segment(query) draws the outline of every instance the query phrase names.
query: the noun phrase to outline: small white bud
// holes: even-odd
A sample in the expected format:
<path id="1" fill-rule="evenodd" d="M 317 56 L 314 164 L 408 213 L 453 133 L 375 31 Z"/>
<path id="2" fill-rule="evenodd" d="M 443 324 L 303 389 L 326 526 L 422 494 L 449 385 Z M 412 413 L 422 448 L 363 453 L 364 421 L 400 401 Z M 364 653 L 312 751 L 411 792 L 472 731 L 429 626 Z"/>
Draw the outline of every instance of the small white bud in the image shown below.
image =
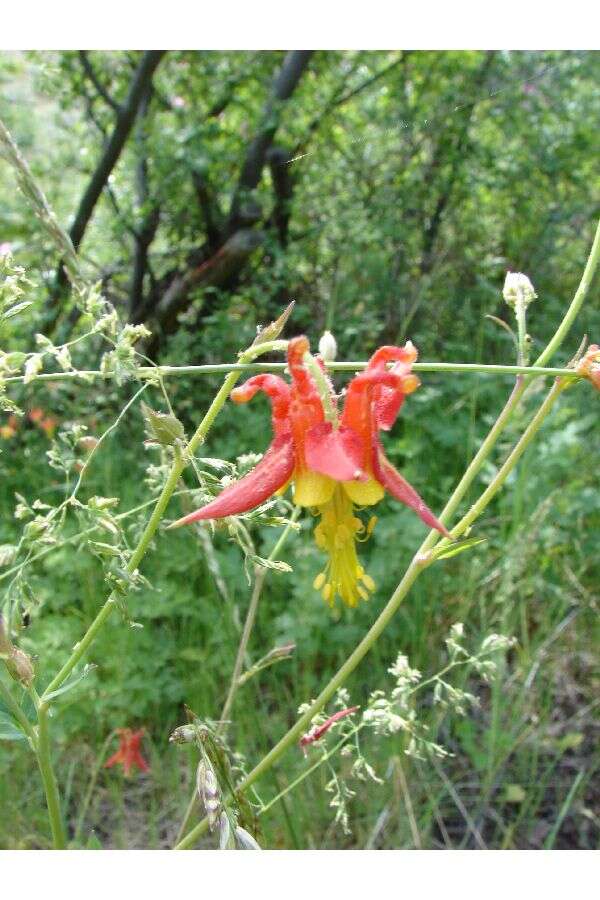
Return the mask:
<path id="1" fill-rule="evenodd" d="M 337 353 L 337 344 L 333 334 L 329 331 L 325 331 L 321 337 L 318 345 L 319 353 L 324 362 L 332 362 L 336 359 Z"/>
<path id="2" fill-rule="evenodd" d="M 503 297 L 507 304 L 514 307 L 518 301 L 526 306 L 535 299 L 537 295 L 529 278 L 524 273 L 507 272 L 503 289 Z"/>

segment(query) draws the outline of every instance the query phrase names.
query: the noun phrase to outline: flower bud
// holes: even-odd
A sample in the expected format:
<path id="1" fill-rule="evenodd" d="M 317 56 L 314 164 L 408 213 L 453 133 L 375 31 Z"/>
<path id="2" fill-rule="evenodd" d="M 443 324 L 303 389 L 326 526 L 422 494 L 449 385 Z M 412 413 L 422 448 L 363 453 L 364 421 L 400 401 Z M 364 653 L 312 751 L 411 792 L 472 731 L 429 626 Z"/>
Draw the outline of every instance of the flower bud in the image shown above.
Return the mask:
<path id="1" fill-rule="evenodd" d="M 169 742 L 181 744 L 184 743 L 193 743 L 196 737 L 196 730 L 194 726 L 190 724 L 177 727 L 169 737 Z"/>
<path id="2" fill-rule="evenodd" d="M 30 656 L 22 650 L 14 648 L 10 657 L 7 663 L 7 668 L 12 677 L 26 687 L 32 684 L 34 677 L 34 668 Z"/>
<path id="3" fill-rule="evenodd" d="M 97 438 L 91 435 L 87 435 L 82 437 L 78 441 L 78 445 L 83 451 L 90 452 L 97 447 L 99 442 Z"/>
<path id="4" fill-rule="evenodd" d="M 324 362 L 332 362 L 336 359 L 337 353 L 337 344 L 333 334 L 329 331 L 325 331 L 320 339 L 318 347 L 319 353 Z"/>
<path id="5" fill-rule="evenodd" d="M 510 306 L 514 308 L 517 303 L 521 303 L 526 306 L 535 299 L 537 295 L 529 278 L 524 273 L 507 272 L 503 289 L 503 296 L 506 303 Z"/>

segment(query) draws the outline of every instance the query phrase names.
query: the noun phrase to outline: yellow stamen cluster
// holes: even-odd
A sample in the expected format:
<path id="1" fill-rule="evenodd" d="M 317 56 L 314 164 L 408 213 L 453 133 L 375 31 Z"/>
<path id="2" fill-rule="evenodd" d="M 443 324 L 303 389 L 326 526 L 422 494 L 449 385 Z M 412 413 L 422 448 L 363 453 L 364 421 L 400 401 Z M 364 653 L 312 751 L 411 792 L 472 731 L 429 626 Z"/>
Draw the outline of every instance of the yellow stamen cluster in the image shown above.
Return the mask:
<path id="1" fill-rule="evenodd" d="M 324 600 L 333 608 L 337 594 L 350 607 L 355 607 L 360 599 L 369 600 L 369 593 L 375 590 L 375 583 L 359 563 L 356 551 L 356 540 L 368 538 L 373 529 L 376 520 L 374 516 L 366 528 L 362 521 L 354 513 L 353 503 L 341 484 L 336 484 L 332 499 L 317 508 L 322 518 L 314 532 L 316 542 L 318 547 L 329 555 L 329 560 L 324 571 L 315 578 L 313 585 L 316 590 L 320 591 Z"/>

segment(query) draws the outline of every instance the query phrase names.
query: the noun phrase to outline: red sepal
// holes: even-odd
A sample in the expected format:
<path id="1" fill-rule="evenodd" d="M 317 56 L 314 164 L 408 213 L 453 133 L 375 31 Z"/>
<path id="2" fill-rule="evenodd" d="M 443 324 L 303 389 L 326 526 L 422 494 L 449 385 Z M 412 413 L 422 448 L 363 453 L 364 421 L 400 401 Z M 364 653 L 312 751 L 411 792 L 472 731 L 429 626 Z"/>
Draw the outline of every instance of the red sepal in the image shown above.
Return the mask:
<path id="1" fill-rule="evenodd" d="M 380 444 L 374 449 L 373 458 L 373 472 L 375 477 L 383 486 L 390 493 L 398 500 L 413 509 L 422 520 L 429 526 L 437 530 L 446 537 L 451 537 L 448 531 L 426 505 L 413 487 L 403 478 L 386 457 Z"/>
<path id="2" fill-rule="evenodd" d="M 219 496 L 205 506 L 173 523 L 170 527 L 178 527 L 202 520 L 217 519 L 249 511 L 265 501 L 288 481 L 293 473 L 295 461 L 293 443 L 291 435 L 282 435 L 274 440 L 257 466 L 237 482 L 225 488 Z"/>

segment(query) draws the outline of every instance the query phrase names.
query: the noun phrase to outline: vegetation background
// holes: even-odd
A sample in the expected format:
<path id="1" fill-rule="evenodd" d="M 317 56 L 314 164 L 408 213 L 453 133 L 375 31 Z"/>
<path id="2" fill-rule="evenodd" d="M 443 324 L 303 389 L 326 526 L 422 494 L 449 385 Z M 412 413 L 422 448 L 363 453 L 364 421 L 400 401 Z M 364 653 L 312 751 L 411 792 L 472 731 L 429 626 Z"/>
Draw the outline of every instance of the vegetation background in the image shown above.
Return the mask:
<path id="1" fill-rule="evenodd" d="M 297 303 L 287 334 L 307 333 L 315 345 L 325 327 L 335 332 L 341 359 L 366 359 L 378 344 L 414 340 L 422 360 L 514 363 L 512 338 L 488 316 L 510 320 L 500 292 L 506 269 L 528 273 L 539 295 L 528 320 L 535 349 L 551 335 L 578 282 L 600 211 L 598 156 L 600 54 L 593 52 L 4 52 L 0 57 L 0 116 L 7 124 L 93 277 L 123 318 L 153 331 L 145 351 L 163 364 L 228 363 L 292 297 Z M 408 758 L 404 735 L 369 740 L 363 750 L 384 784 L 348 780 L 349 833 L 334 821 L 325 765 L 261 819 L 263 846 L 300 848 L 397 847 L 595 848 L 600 838 L 597 545 L 600 510 L 596 398 L 587 384 L 569 392 L 475 532 L 487 542 L 429 571 L 348 685 L 355 704 L 389 682 L 388 668 L 400 650 L 426 676 L 445 666 L 448 628 L 460 621 L 473 644 L 491 631 L 516 637 L 492 686 L 471 675 L 466 686 L 481 702 L 465 716 L 446 715 L 436 704 L 419 703 L 417 716 L 452 755 L 443 760 Z M 131 598 L 131 615 L 144 628 L 130 628 L 114 617 L 90 654 L 99 667 L 68 698 L 54 728 L 60 742 L 56 759 L 71 824 L 118 727 L 144 727 L 151 772 L 128 779 L 100 768 L 80 832 L 88 846 L 160 847 L 172 844 L 194 781 L 194 758 L 166 741 L 188 706 L 204 717 L 219 718 L 249 598 L 239 547 L 218 530 L 212 546 L 191 532 L 162 533 L 143 568 L 150 584 Z M 373 537 L 361 550 L 378 589 L 370 603 L 332 615 L 311 585 L 320 563 L 308 516 L 283 553 L 294 574 L 269 573 L 250 647 L 252 660 L 279 644 L 295 642 L 296 654 L 243 686 L 232 710 L 231 745 L 251 765 L 263 756 L 349 653 L 390 595 L 424 531 L 417 517 L 385 500 Z M 434 510 L 438 510 L 511 391 L 511 378 L 431 373 L 406 405 L 385 449 Z M 11 391 L 27 414 L 16 422 L 4 413 L 0 431 L 1 544 L 11 546 L 19 532 L 15 494 L 54 505 L 65 497 L 65 482 L 45 456 L 60 429 L 76 421 L 98 436 L 114 421 L 137 387 L 123 378 L 123 383 L 44 382 Z M 61 541 L 43 560 L 0 582 L 21 603 L 27 624 L 21 640 L 48 676 L 62 663 L 107 594 L 101 563 L 93 552 Z M 16 186 L 11 168 L 0 162 L 0 246 L 28 271 L 33 306 L 0 328 L 2 349 L 31 350 L 40 331 L 58 342 L 78 336 L 80 324 L 53 250 Z M 118 513 L 134 508 L 151 497 L 159 458 L 143 447 L 144 422 L 135 405 L 112 433 L 85 481 L 88 494 L 120 498 Z M 20 746 L 0 743 L 0 847 L 41 847 L 48 841 L 41 786 Z M 206 455 L 227 460 L 266 449 L 269 410 L 258 400 L 246 409 L 225 408 L 210 435 Z M 166 385 L 174 410 L 191 431 L 221 380 L 217 377 L 175 378 Z M 257 786 L 264 799 L 282 790 L 306 767 L 300 751 L 288 754 Z M 556 364 L 567 363 L 585 332 L 598 341 L 600 321 L 596 286 Z M 489 481 L 527 413 L 516 418 L 479 484 Z M 73 350 L 79 368 L 96 368 L 100 351 L 93 339 Z M 278 532 L 258 528 L 252 535 L 266 557 Z M 131 516 L 128 538 L 139 532 L 141 517 Z"/>

